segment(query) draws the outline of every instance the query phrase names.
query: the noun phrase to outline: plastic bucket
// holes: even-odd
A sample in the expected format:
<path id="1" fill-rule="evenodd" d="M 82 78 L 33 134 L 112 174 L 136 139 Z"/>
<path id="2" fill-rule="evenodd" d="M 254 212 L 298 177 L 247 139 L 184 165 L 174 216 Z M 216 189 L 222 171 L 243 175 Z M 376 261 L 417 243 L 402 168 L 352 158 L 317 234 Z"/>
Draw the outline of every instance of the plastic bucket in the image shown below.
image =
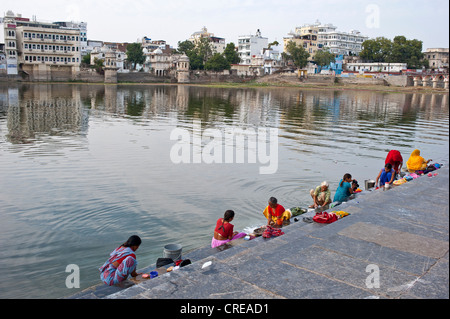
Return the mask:
<path id="1" fill-rule="evenodd" d="M 170 258 L 174 261 L 176 261 L 182 259 L 182 246 L 179 244 L 169 244 L 165 246 L 164 245 L 164 250 L 163 254 L 164 258 Z"/>
<path id="2" fill-rule="evenodd" d="M 368 190 L 375 187 L 375 181 L 373 180 L 365 180 L 365 189 Z"/>

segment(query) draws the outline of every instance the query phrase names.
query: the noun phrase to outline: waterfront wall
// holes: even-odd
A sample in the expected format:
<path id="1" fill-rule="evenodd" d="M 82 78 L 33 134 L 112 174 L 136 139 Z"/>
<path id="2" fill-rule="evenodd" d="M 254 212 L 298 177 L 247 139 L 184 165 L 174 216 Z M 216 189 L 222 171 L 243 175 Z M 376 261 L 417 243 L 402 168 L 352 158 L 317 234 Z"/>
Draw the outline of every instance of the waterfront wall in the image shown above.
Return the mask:
<path id="1" fill-rule="evenodd" d="M 243 76 L 231 71 L 216 72 L 212 71 L 193 71 L 191 70 L 186 78 L 188 81 L 182 83 L 200 84 L 213 83 L 244 83 L 250 81 L 254 81 L 257 83 L 278 84 L 299 85 L 311 85 L 326 86 L 335 84 L 352 85 L 388 86 L 401 87 L 414 87 L 413 77 L 405 75 L 388 76 L 379 78 L 361 77 L 339 77 L 332 75 L 309 74 L 306 78 L 301 77 L 299 78 L 297 73 L 281 73 L 257 77 L 253 76 Z M 0 72 L 0 82 L 18 82 L 22 81 L 41 82 L 59 81 L 58 82 L 70 81 L 92 83 L 105 83 L 105 74 L 96 72 L 94 69 L 85 69 L 77 70 L 69 66 L 53 66 L 49 68 L 44 68 L 37 64 L 31 68 L 23 70 L 19 75 L 8 75 Z M 117 83 L 178 83 L 176 71 L 172 71 L 166 76 L 156 76 L 155 74 L 144 72 L 139 72 L 117 73 Z M 445 88 L 444 81 L 439 81 L 436 86 L 438 88 Z M 432 87 L 434 83 L 428 78 L 425 87 Z M 420 86 L 424 86 L 422 82 Z"/>
<path id="2" fill-rule="evenodd" d="M 366 78 L 360 77 L 362 78 L 356 77 L 348 77 L 350 78 L 339 77 L 337 82 L 346 85 L 344 84 L 351 85 L 358 85 L 362 84 L 367 85 L 379 85 L 383 86 L 386 85 L 386 81 L 382 78 Z"/>

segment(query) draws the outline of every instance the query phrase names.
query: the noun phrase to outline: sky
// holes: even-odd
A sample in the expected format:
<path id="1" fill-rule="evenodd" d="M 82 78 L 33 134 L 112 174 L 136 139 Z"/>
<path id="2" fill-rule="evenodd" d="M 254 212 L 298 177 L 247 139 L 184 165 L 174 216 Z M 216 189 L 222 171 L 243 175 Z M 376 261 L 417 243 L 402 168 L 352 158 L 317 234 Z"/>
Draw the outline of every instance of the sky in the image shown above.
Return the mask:
<path id="1" fill-rule="evenodd" d="M 259 28 L 263 37 L 268 37 L 269 43 L 275 41 L 281 43 L 295 27 L 316 22 L 330 23 L 336 26 L 338 31 L 357 30 L 370 38 L 382 36 L 391 39 L 398 35 L 402 35 L 409 39 L 417 39 L 423 41 L 423 50 L 430 48 L 449 48 L 449 0 L 443 0 L 338 0 L 225 0 L 82 0 L 2 0 L 0 4 L 0 13 L 2 17 L 9 10 L 29 18 L 36 16 L 37 21 L 68 21 L 87 22 L 87 39 L 111 42 L 136 42 L 146 36 L 154 40 L 164 40 L 175 49 L 178 42 L 186 40 L 194 33 L 205 27 L 217 37 L 225 38 L 226 43 L 233 42 L 237 44 L 239 35 L 254 35 Z"/>

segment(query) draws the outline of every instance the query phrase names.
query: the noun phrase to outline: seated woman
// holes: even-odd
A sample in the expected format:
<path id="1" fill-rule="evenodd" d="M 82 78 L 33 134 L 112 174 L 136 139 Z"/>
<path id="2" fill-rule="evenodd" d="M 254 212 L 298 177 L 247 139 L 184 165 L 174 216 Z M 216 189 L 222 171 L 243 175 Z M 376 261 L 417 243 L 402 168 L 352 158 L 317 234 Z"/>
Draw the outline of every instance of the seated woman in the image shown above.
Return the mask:
<path id="1" fill-rule="evenodd" d="M 401 173 L 401 169 L 403 165 L 403 158 L 400 152 L 396 150 L 391 150 L 387 155 L 385 162 L 385 164 L 391 164 L 395 174 L 396 175 Z"/>
<path id="2" fill-rule="evenodd" d="M 346 200 L 350 195 L 354 193 L 352 188 L 351 181 L 352 183 L 352 178 L 351 174 L 347 173 L 346 173 L 340 181 L 334 197 L 334 202 L 342 202 Z"/>
<path id="3" fill-rule="evenodd" d="M 246 233 L 233 232 L 234 226 L 230 223 L 234 218 L 235 213 L 231 210 L 227 210 L 225 213 L 223 218 L 219 218 L 216 224 L 216 227 L 214 231 L 214 235 L 212 239 L 211 246 L 213 248 L 215 248 L 233 240 L 241 238 L 246 236 Z"/>
<path id="4" fill-rule="evenodd" d="M 385 168 L 380 171 L 376 179 L 376 186 L 379 187 L 385 186 L 386 183 L 392 184 L 394 180 L 395 175 L 395 171 L 393 169 L 391 164 L 389 163 L 385 165 Z M 378 183 L 379 181 L 379 185 Z"/>
<path id="5" fill-rule="evenodd" d="M 105 262 L 103 266 L 99 269 L 101 273 L 100 278 L 104 283 L 110 286 L 114 285 L 126 280 L 130 274 L 133 278 L 139 275 L 139 273 L 136 273 L 137 262 L 135 252 L 139 247 L 141 243 L 140 237 L 133 235 L 123 244 L 117 248 L 110 254 L 110 258 Z"/>
<path id="6" fill-rule="evenodd" d="M 277 203 L 277 199 L 273 197 L 272 196 L 269 200 L 268 205 L 265 209 L 263 213 L 265 217 L 266 217 L 268 221 L 267 225 L 282 225 L 284 220 L 290 220 L 291 216 L 291 214 L 290 210 L 285 210 L 283 206 Z"/>
<path id="7" fill-rule="evenodd" d="M 411 173 L 415 173 L 417 171 L 421 170 L 425 170 L 427 167 L 428 163 L 432 161 L 431 159 L 427 160 L 420 156 L 420 150 L 416 149 L 412 153 L 409 159 L 406 164 L 407 164 L 408 171 Z"/>
<path id="8" fill-rule="evenodd" d="M 310 194 L 313 199 L 314 203 L 308 207 L 311 208 L 317 208 L 320 206 L 325 206 L 329 204 L 331 204 L 331 195 L 328 182 L 324 181 L 325 182 L 322 182 L 320 186 L 318 186 L 314 189 L 310 189 Z"/>

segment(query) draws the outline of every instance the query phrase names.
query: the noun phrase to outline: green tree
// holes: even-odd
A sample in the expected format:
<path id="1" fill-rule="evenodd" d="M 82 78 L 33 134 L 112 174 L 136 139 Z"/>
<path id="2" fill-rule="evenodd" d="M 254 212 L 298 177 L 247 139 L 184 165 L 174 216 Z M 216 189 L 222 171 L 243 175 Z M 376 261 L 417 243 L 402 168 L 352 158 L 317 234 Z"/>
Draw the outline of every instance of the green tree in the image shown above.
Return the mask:
<path id="1" fill-rule="evenodd" d="M 137 64 L 143 64 L 145 60 L 145 56 L 144 56 L 141 43 L 132 43 L 127 46 L 127 60 L 133 64 L 133 70 L 135 70 Z"/>
<path id="2" fill-rule="evenodd" d="M 213 55 L 213 51 L 211 47 L 211 41 L 207 38 L 200 38 L 195 44 L 195 48 L 194 50 L 197 54 L 202 60 L 204 65 Z"/>
<path id="3" fill-rule="evenodd" d="M 415 39 L 411 40 L 407 40 L 405 36 L 396 36 L 393 41 L 392 47 L 391 58 L 389 62 L 396 63 L 407 63 L 408 68 L 420 68 L 424 65 L 427 65 L 428 63 L 424 61 L 424 55 L 422 51 L 422 41 Z"/>
<path id="4" fill-rule="evenodd" d="M 205 64 L 205 70 L 222 71 L 227 69 L 229 70 L 231 66 L 224 55 L 217 53 L 215 53 Z"/>
<path id="5" fill-rule="evenodd" d="M 102 59 L 94 58 L 94 68 L 98 74 L 99 73 L 102 74 L 103 72 L 104 60 Z"/>
<path id="6" fill-rule="evenodd" d="M 240 62 L 240 59 L 238 54 L 235 49 L 235 44 L 232 42 L 228 44 L 227 45 L 224 51 L 224 55 L 229 64 L 236 64 Z"/>
<path id="7" fill-rule="evenodd" d="M 314 60 L 321 68 L 335 62 L 335 55 L 330 52 L 327 48 L 323 48 L 322 50 L 318 50 L 315 55 L 314 58 Z"/>
<path id="8" fill-rule="evenodd" d="M 410 40 L 403 36 L 396 36 L 393 41 L 383 37 L 378 37 L 374 39 L 364 41 L 363 45 L 363 49 L 360 54 L 360 57 L 367 61 L 374 62 L 397 63 L 406 63 L 409 68 L 420 68 L 423 66 L 428 67 L 428 62 L 424 57 L 422 50 L 422 42 L 416 39 Z"/>
<path id="9" fill-rule="evenodd" d="M 82 59 L 82 63 L 87 64 L 85 65 L 90 65 L 91 54 L 89 53 L 85 55 L 84 55 Z"/>
<path id="10" fill-rule="evenodd" d="M 364 41 L 362 45 L 364 49 L 360 53 L 360 57 L 367 61 L 374 62 L 389 62 L 390 57 L 392 50 L 392 41 L 384 37 L 377 37 L 376 39 L 372 39 Z"/>
<path id="11" fill-rule="evenodd" d="M 190 61 L 190 69 L 195 70 L 203 70 L 204 68 L 203 60 L 201 56 L 199 56 L 195 51 L 186 55 L 189 57 Z"/>
<path id="12" fill-rule="evenodd" d="M 202 57 L 198 55 L 197 51 L 195 49 L 195 45 L 192 41 L 186 40 L 184 41 L 179 41 L 178 44 L 177 52 L 186 54 L 189 58 L 190 62 L 190 69 L 195 70 L 202 70 L 203 68 L 203 61 Z"/>
<path id="13" fill-rule="evenodd" d="M 192 41 L 186 40 L 184 41 L 179 41 L 178 44 L 177 52 L 179 53 L 183 53 L 187 55 L 193 51 L 195 47 L 194 43 Z"/>
<path id="14" fill-rule="evenodd" d="M 304 68 L 307 65 L 310 54 L 302 47 L 301 46 L 297 46 L 294 41 L 289 41 L 286 47 L 286 52 L 283 52 L 282 55 L 285 60 L 291 60 L 296 67 L 300 69 Z"/>
<path id="15" fill-rule="evenodd" d="M 268 44 L 268 46 L 269 50 L 272 46 L 278 46 L 279 44 L 279 42 L 275 40 L 275 41 L 272 42 Z"/>

